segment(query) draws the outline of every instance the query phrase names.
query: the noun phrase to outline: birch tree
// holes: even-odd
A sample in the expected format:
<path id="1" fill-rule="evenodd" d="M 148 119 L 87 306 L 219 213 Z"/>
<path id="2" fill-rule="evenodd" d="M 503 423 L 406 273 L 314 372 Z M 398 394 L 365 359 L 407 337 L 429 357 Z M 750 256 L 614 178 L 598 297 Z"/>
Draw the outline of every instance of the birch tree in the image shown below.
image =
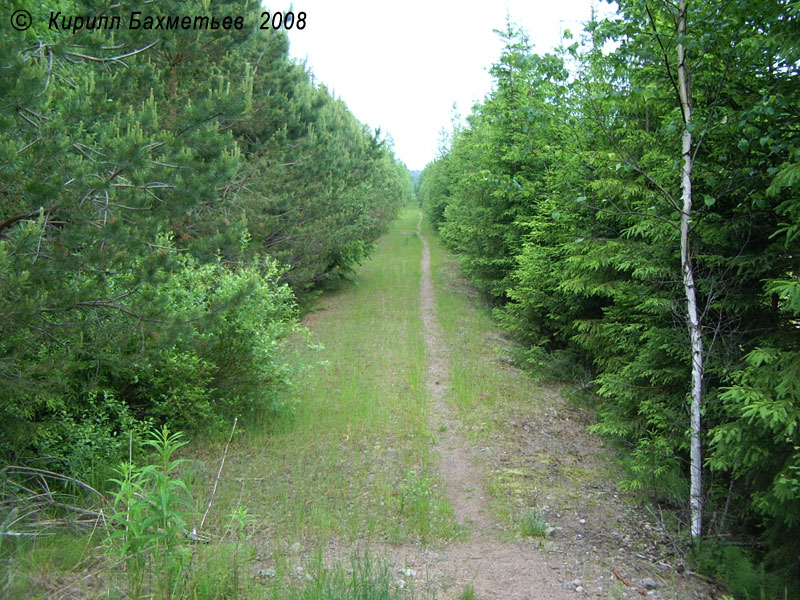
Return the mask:
<path id="1" fill-rule="evenodd" d="M 677 70 L 679 95 L 683 120 L 682 148 L 683 166 L 681 177 L 682 203 L 680 226 L 681 262 L 686 300 L 686 315 L 691 343 L 691 407 L 690 411 L 691 433 L 690 456 L 691 485 L 690 489 L 691 531 L 692 537 L 700 536 L 702 532 L 703 499 L 702 478 L 701 412 L 703 400 L 703 366 L 704 354 L 690 240 L 690 224 L 692 213 L 692 186 L 693 148 L 690 84 L 685 45 L 683 39 L 686 33 L 687 17 L 686 0 L 679 0 L 677 34 Z"/>

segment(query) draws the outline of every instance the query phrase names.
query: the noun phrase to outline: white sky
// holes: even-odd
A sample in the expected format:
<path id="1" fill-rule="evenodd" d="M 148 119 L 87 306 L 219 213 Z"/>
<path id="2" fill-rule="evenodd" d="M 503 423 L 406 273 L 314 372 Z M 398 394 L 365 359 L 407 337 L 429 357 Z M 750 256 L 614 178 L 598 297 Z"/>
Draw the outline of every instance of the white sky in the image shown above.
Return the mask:
<path id="1" fill-rule="evenodd" d="M 449 130 L 455 101 L 459 115 L 466 116 L 475 102 L 483 99 L 491 87 L 490 67 L 499 57 L 502 45 L 494 29 L 504 30 L 506 15 L 528 32 L 536 53 L 546 53 L 559 44 L 564 29 L 570 29 L 577 38 L 594 5 L 603 14 L 610 12 L 608 3 L 595 0 L 391 0 L 294 0 L 294 10 L 307 12 L 306 29 L 290 31 L 290 55 L 307 62 L 317 81 L 325 84 L 335 96 L 340 97 L 359 120 L 390 135 L 394 141 L 395 155 L 411 169 L 421 169 L 437 156 L 442 128 Z"/>

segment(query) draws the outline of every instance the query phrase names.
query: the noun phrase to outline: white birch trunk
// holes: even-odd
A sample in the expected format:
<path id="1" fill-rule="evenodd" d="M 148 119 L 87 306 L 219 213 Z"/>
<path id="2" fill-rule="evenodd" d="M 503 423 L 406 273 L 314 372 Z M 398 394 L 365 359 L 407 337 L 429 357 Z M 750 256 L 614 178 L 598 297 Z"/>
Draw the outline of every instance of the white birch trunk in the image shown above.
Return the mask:
<path id="1" fill-rule="evenodd" d="M 681 232 L 681 256 L 683 279 L 687 304 L 687 318 L 690 337 L 692 362 L 690 419 L 691 425 L 690 462 L 691 485 L 690 490 L 691 527 L 692 538 L 700 537 L 702 530 L 703 502 L 702 485 L 701 409 L 703 398 L 703 344 L 697 302 L 689 235 L 692 206 L 692 158 L 691 107 L 689 87 L 689 77 L 685 62 L 685 47 L 681 40 L 686 30 L 686 0 L 680 0 L 677 33 L 679 41 L 677 45 L 678 61 L 678 85 L 684 124 L 682 143 L 683 165 L 681 184 L 682 195 Z"/>

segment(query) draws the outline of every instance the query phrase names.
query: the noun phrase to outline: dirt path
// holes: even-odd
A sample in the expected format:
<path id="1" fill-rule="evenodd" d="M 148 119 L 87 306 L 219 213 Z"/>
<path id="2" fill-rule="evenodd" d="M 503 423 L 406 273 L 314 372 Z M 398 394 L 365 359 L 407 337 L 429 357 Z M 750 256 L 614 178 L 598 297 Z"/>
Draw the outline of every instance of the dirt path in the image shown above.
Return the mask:
<path id="1" fill-rule="evenodd" d="M 484 487 L 484 478 L 479 461 L 461 435 L 458 422 L 447 402 L 449 391 L 449 350 L 444 342 L 435 314 L 435 295 L 431 275 L 431 258 L 427 241 L 421 233 L 422 216 L 417 231 L 422 242 L 421 281 L 420 299 L 425 341 L 429 359 L 427 386 L 432 403 L 430 430 L 437 432 L 437 466 L 459 523 L 465 528 L 469 537 L 466 542 L 454 542 L 445 547 L 435 561 L 427 561 L 427 570 L 444 572 L 446 581 L 453 584 L 443 597 L 455 597 L 468 585 L 472 585 L 477 597 L 486 600 L 495 598 L 518 599 L 547 599 L 574 598 L 576 593 L 566 591 L 550 566 L 546 554 L 532 542 L 504 543 L 498 540 L 488 508 Z"/>
<path id="2" fill-rule="evenodd" d="M 426 384 L 432 403 L 431 430 L 437 432 L 438 471 L 445 483 L 450 500 L 460 524 L 472 531 L 486 534 L 492 525 L 483 491 L 482 475 L 476 470 L 474 458 L 467 449 L 458 431 L 459 425 L 447 403 L 447 397 L 450 390 L 449 381 L 449 356 L 435 314 L 435 296 L 431 275 L 430 249 L 418 226 L 418 233 L 422 242 L 420 300 L 425 342 L 429 360 Z"/>

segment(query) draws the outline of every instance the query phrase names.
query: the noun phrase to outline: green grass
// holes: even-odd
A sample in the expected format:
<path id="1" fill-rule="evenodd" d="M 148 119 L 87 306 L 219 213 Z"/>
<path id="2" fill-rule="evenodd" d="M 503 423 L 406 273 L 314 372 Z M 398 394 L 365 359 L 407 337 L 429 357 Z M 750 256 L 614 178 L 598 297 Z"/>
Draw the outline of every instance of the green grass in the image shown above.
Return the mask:
<path id="1" fill-rule="evenodd" d="M 416 591 L 412 581 L 407 581 L 403 578 L 395 576 L 390 570 L 387 563 L 373 559 L 368 553 L 353 555 L 347 569 L 338 564 L 332 568 L 325 568 L 319 560 L 314 569 L 314 575 L 310 575 L 302 584 L 290 584 L 276 591 L 269 597 L 278 600 L 413 600 L 419 598 L 434 598 L 431 594 Z"/>
<path id="2" fill-rule="evenodd" d="M 210 497 L 225 444 L 217 440 L 195 440 L 180 453 L 190 461 L 180 466 L 180 475 L 189 483 L 200 513 L 214 500 L 202 533 L 211 536 L 211 544 L 195 547 L 190 576 L 181 589 L 194 598 L 259 596 L 267 585 L 271 594 L 276 582 L 256 582 L 255 572 L 266 563 L 280 571 L 290 553 L 302 559 L 333 540 L 338 544 L 372 541 L 435 543 L 462 535 L 432 463 L 428 397 L 426 389 L 427 362 L 419 300 L 421 241 L 416 233 L 419 211 L 407 209 L 379 242 L 373 257 L 358 269 L 355 278 L 322 295 L 306 320 L 315 350 L 299 337 L 285 360 L 310 365 L 289 401 L 294 409 L 279 416 L 241 423 L 227 454 L 216 492 Z M 497 430 L 497 406 L 523 396 L 527 402 L 536 397 L 532 386 L 510 369 L 493 346 L 502 342 L 487 310 L 464 283 L 452 259 L 429 234 L 439 322 L 450 348 L 452 397 L 473 441 L 486 440 Z M 70 566 L 42 557 L 16 560 L 14 573 L 44 571 L 43 579 L 57 579 L 61 569 L 77 571 L 92 553 L 85 537 L 75 539 Z M 36 597 L 28 591 L 38 587 L 19 576 L 14 585 L 22 596 Z M 247 514 L 247 522 L 235 528 L 233 514 Z M 37 541 L 41 553 L 59 555 L 57 543 L 53 551 Z M 325 571 L 326 583 L 341 576 Z"/>
<path id="3" fill-rule="evenodd" d="M 447 344 L 453 349 L 450 354 L 451 370 L 451 399 L 457 408 L 459 418 L 469 441 L 475 445 L 501 447 L 504 431 L 515 412 L 534 413 L 544 407 L 543 394 L 550 392 L 512 365 L 508 354 L 514 347 L 493 320 L 489 306 L 462 274 L 457 259 L 442 246 L 426 221 L 423 230 L 427 237 L 431 252 L 433 281 L 437 296 L 437 317 Z M 489 492 L 490 509 L 498 521 L 506 525 L 508 532 L 516 535 L 519 531 L 517 519 L 521 509 L 537 501 L 537 482 L 528 471 L 511 468 L 487 470 L 485 483 Z"/>
<path id="4" fill-rule="evenodd" d="M 528 511 L 523 514 L 519 520 L 518 525 L 520 533 L 523 537 L 529 537 L 544 538 L 548 536 L 550 531 L 550 527 L 545 518 L 541 513 L 534 511 Z"/>
<path id="5" fill-rule="evenodd" d="M 433 543 L 456 536 L 460 531 L 431 463 L 426 383 L 427 363 L 419 305 L 421 242 L 416 232 L 419 211 L 404 212 L 352 280 L 322 295 L 306 320 L 315 350 L 298 338 L 285 360 L 309 365 L 289 401 L 294 409 L 279 416 L 241 423 L 227 452 L 216 492 L 211 495 L 225 446 L 224 441 L 195 439 L 180 454 L 190 460 L 180 466 L 180 477 L 189 484 L 201 515 L 211 499 L 213 503 L 201 533 L 210 537 L 210 543 L 192 546 L 191 563 L 174 596 L 201 599 L 262 597 L 267 583 L 252 577 L 270 556 L 276 567 L 286 562 L 288 548 L 297 546 L 302 556 L 332 540 L 346 544 L 365 540 Z M 8 573 L 0 583 L 0 595 L 11 598 L 47 597 L 60 585 L 93 585 L 93 593 L 122 587 L 112 582 L 119 567 L 101 551 L 105 534 L 98 530 L 93 538 L 81 534 L 73 538 L 45 539 L 5 545 L 1 567 Z M 325 585 L 338 590 L 340 576 L 326 571 Z M 400 597 L 395 595 L 358 595 L 362 599 Z M 234 514 L 248 516 L 238 527 Z M 379 576 L 374 589 L 387 589 Z"/>
<path id="6" fill-rule="evenodd" d="M 373 257 L 357 270 L 356 278 L 321 296 L 316 311 L 306 318 L 314 343 L 324 346 L 322 350 L 299 350 L 299 360 L 316 364 L 296 391 L 294 412 L 261 431 L 252 426 L 238 442 L 236 452 L 228 460 L 223 503 L 231 508 L 240 497 L 258 524 L 259 534 L 288 543 L 300 541 L 307 546 L 334 538 L 356 541 L 371 537 L 399 542 L 417 540 L 426 542 L 450 538 L 457 532 L 451 510 L 433 473 L 429 450 L 428 403 L 425 381 L 427 367 L 419 303 L 421 242 L 415 231 L 419 212 L 405 211 L 378 245 Z M 220 451 L 208 449 L 209 461 Z M 417 483 L 409 484 L 409 473 L 413 473 Z"/>
<path id="7" fill-rule="evenodd" d="M 431 250 L 433 279 L 437 295 L 437 316 L 450 349 L 452 400 L 469 441 L 477 447 L 495 449 L 495 455 L 485 455 L 488 463 L 484 481 L 489 497 L 489 508 L 508 536 L 526 535 L 525 519 L 519 518 L 532 508 L 545 505 L 558 506 L 565 512 L 570 507 L 585 507 L 591 500 L 581 491 L 593 481 L 606 479 L 606 467 L 594 460 L 589 468 L 570 464 L 569 460 L 555 460 L 556 452 L 562 451 L 554 436 L 540 438 L 547 443 L 533 451 L 530 447 L 522 454 L 518 445 L 526 439 L 513 424 L 555 421 L 554 414 L 561 411 L 564 403 L 559 386 L 533 379 L 512 364 L 511 356 L 518 350 L 492 318 L 490 307 L 463 275 L 456 258 L 444 248 L 426 223 L 425 230 Z"/>
<path id="8" fill-rule="evenodd" d="M 63 533 L 51 536 L 3 540 L 0 556 L 0 597 L 12 599 L 23 598 L 30 600 L 52 596 L 52 591 L 59 588 L 58 580 L 61 573 L 79 572 L 92 564 L 91 540 Z"/>
<path id="9" fill-rule="evenodd" d="M 477 597 L 475 593 L 474 586 L 471 584 L 466 584 L 462 590 L 462 592 L 458 595 L 459 600 L 477 600 Z"/>

